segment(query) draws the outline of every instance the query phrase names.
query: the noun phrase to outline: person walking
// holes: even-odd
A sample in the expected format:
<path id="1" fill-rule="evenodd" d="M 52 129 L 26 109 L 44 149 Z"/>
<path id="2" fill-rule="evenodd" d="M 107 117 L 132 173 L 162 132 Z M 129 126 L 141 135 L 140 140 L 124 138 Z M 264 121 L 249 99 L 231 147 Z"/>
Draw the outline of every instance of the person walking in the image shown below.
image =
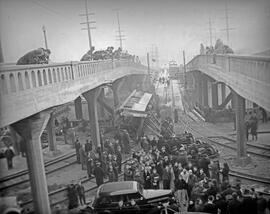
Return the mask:
<path id="1" fill-rule="evenodd" d="M 82 166 L 82 170 L 86 170 L 87 169 L 86 166 L 86 155 L 83 147 L 81 146 L 79 149 L 80 162 Z"/>
<path id="2" fill-rule="evenodd" d="M 258 141 L 257 140 L 257 133 L 258 125 L 258 121 L 255 111 L 251 118 L 251 130 L 252 140 Z"/>
<path id="3" fill-rule="evenodd" d="M 166 165 L 162 175 L 163 185 L 163 189 L 170 189 L 171 175 L 171 169 L 170 171 L 169 165 Z"/>
<path id="4" fill-rule="evenodd" d="M 80 180 L 76 186 L 76 188 L 78 195 L 79 200 L 81 205 L 85 205 L 86 203 L 85 195 L 85 191 L 84 187 L 81 182 Z"/>
<path id="5" fill-rule="evenodd" d="M 178 206 L 179 206 L 179 211 L 182 212 L 187 212 L 188 207 L 189 203 L 189 199 L 187 191 L 188 186 L 187 184 L 181 175 L 180 173 L 178 180 L 177 178 L 177 182 L 175 184 L 175 191 L 174 195 Z"/>
<path id="6" fill-rule="evenodd" d="M 224 162 L 226 163 L 223 163 L 223 169 L 221 170 L 222 178 L 222 182 L 225 182 L 225 180 L 229 180 L 229 173 L 230 169 L 229 168 L 228 163 Z"/>
<path id="7" fill-rule="evenodd" d="M 104 171 L 101 166 L 101 163 L 98 161 L 96 164 L 96 166 L 93 172 L 94 175 L 96 179 L 96 183 L 98 187 L 99 186 L 104 183 L 105 172 Z"/>
<path id="8" fill-rule="evenodd" d="M 13 149 L 9 146 L 7 146 L 7 149 L 5 151 L 5 155 L 7 162 L 8 170 L 13 168 L 13 158 L 15 155 Z"/>
<path id="9" fill-rule="evenodd" d="M 85 147 L 85 152 L 87 153 L 91 151 L 92 149 L 92 141 L 88 142 L 90 141 L 86 140 Z"/>
<path id="10" fill-rule="evenodd" d="M 178 112 L 176 108 L 174 111 L 174 122 L 177 123 L 178 123 Z"/>
<path id="11" fill-rule="evenodd" d="M 76 139 L 75 144 L 76 155 L 77 159 L 77 163 L 81 163 L 80 160 L 80 152 L 79 152 L 81 145 L 78 139 Z"/>

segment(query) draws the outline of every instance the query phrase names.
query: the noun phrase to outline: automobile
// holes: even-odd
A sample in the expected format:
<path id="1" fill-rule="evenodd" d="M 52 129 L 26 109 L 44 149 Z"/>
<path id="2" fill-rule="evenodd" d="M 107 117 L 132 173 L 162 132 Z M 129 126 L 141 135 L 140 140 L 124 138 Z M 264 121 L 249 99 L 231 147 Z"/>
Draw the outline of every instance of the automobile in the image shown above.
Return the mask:
<path id="1" fill-rule="evenodd" d="M 159 190 L 145 189 L 142 186 L 142 185 L 135 181 L 121 181 L 117 182 L 112 182 L 106 183 L 102 185 L 98 188 L 97 193 L 92 205 L 93 212 L 97 214 L 112 213 L 110 214 L 130 213 L 128 214 L 149 213 L 160 213 L 161 209 L 162 209 L 164 204 L 168 204 L 174 201 L 173 194 L 171 190 L 158 189 Z"/>
<path id="2" fill-rule="evenodd" d="M 20 214 L 22 210 L 20 204 L 20 202 L 16 199 L 18 198 L 13 196 L 9 196 L 7 197 L 0 197 L 0 213 L 3 214 Z"/>

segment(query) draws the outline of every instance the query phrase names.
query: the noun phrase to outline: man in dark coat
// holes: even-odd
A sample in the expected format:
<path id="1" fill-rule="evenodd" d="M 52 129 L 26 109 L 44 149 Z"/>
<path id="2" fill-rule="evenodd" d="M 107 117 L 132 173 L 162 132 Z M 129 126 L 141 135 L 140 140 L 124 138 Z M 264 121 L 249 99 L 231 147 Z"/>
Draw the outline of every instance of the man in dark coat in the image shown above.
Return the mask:
<path id="1" fill-rule="evenodd" d="M 92 141 L 88 142 L 90 141 L 86 140 L 85 147 L 85 152 L 87 153 L 91 151 L 92 149 Z"/>
<path id="2" fill-rule="evenodd" d="M 5 152 L 5 155 L 7 162 L 8 169 L 12 169 L 13 167 L 13 157 L 15 156 L 14 151 L 9 147 L 11 146 L 7 146 L 7 148 Z"/>
<path id="3" fill-rule="evenodd" d="M 176 108 L 174 111 L 174 122 L 177 123 L 178 123 L 178 113 Z"/>
<path id="4" fill-rule="evenodd" d="M 204 208 L 203 212 L 214 214 L 217 214 L 217 210 L 218 212 L 216 205 L 212 202 L 214 201 L 214 197 L 215 196 L 212 195 L 208 196 L 208 200 L 207 202 L 204 206 Z"/>
<path id="5" fill-rule="evenodd" d="M 104 183 L 105 172 L 104 171 L 101 166 L 101 164 L 102 163 L 98 162 L 97 161 L 96 166 L 93 172 L 93 173 L 96 179 L 97 186 L 99 186 Z"/>
<path id="6" fill-rule="evenodd" d="M 251 195 L 249 190 L 245 189 L 243 192 L 242 197 L 243 197 L 242 204 L 242 213 L 246 214 L 250 214 L 257 213 L 257 204 L 256 199 L 251 196 L 253 195 Z"/>
<path id="7" fill-rule="evenodd" d="M 227 214 L 237 214 L 241 213 L 241 202 L 237 200 L 237 194 L 238 193 L 234 192 L 232 194 L 232 199 L 233 200 L 229 201 L 227 210 Z"/>
<path id="8" fill-rule="evenodd" d="M 204 172 L 208 178 L 210 177 L 209 168 L 210 160 L 206 157 L 208 156 L 204 155 L 203 156 L 199 161 L 199 168 L 202 168 Z"/>
<path id="9" fill-rule="evenodd" d="M 217 193 L 219 194 L 216 194 L 216 201 L 215 199 L 214 203 L 216 206 L 219 211 L 220 209 L 220 214 L 226 214 L 227 212 L 227 202 L 222 198 L 221 194 Z"/>
<path id="10" fill-rule="evenodd" d="M 82 163 L 80 161 L 80 153 L 79 152 L 81 145 L 78 139 L 77 138 L 75 142 L 75 146 L 77 161 L 78 163 Z"/>
<path id="11" fill-rule="evenodd" d="M 267 206 L 267 201 L 263 196 L 261 192 L 258 192 L 257 195 L 257 214 L 265 214 Z"/>

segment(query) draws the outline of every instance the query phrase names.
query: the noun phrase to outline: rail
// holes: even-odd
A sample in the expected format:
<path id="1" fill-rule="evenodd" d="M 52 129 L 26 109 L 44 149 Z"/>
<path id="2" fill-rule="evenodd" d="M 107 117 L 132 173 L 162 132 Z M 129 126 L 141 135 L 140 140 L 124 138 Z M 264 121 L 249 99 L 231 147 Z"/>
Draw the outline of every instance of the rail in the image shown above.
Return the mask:
<path id="1" fill-rule="evenodd" d="M 44 87 L 48 85 L 56 85 L 64 82 L 82 79 L 88 76 L 95 75 L 101 71 L 115 68 L 124 66 L 128 66 L 135 63 L 130 60 L 105 60 L 103 61 L 90 61 L 74 62 L 56 63 L 37 65 L 4 65 L 6 64 L 0 66 L 0 94 L 6 94 L 17 93 L 21 92 L 35 88 L 39 88 Z"/>
<path id="2" fill-rule="evenodd" d="M 187 64 L 187 69 L 191 70 L 199 65 L 205 65 L 210 64 L 215 65 L 221 67 L 223 72 L 232 72 L 239 73 L 253 79 L 269 84 L 270 82 L 270 57 L 260 56 L 233 55 L 231 54 L 225 55 L 214 54 L 210 55 L 199 55 L 195 57 Z"/>

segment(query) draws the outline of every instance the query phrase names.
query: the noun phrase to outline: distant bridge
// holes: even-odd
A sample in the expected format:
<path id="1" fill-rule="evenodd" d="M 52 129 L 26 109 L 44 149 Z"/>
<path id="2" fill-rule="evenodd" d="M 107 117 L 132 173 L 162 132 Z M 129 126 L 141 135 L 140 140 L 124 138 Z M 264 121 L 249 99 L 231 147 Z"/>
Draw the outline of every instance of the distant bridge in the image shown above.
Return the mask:
<path id="1" fill-rule="evenodd" d="M 199 71 L 211 77 L 219 82 L 223 82 L 241 96 L 255 103 L 264 108 L 268 111 L 270 111 L 270 57 L 256 56 L 225 55 L 198 55 L 191 60 L 187 65 L 187 71 Z"/>

